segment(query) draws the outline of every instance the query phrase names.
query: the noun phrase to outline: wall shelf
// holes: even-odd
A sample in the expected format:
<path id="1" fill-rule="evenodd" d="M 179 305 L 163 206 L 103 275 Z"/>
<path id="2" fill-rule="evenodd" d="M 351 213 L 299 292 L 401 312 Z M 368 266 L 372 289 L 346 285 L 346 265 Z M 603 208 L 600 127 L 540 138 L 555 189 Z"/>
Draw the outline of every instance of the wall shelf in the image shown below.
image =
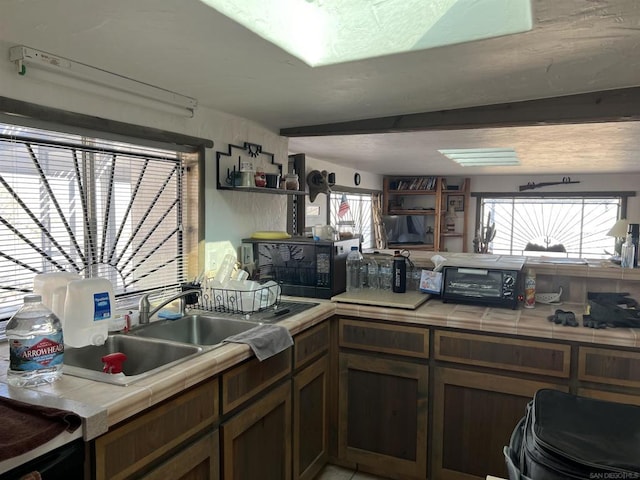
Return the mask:
<path id="1" fill-rule="evenodd" d="M 246 192 L 260 193 L 280 195 L 299 195 L 303 196 L 308 194 L 307 192 L 299 190 L 286 190 L 277 188 L 257 187 L 246 187 L 236 186 L 218 185 L 217 189 L 220 190 Z"/>
<path id="2" fill-rule="evenodd" d="M 255 161 L 265 166 L 265 173 L 274 173 L 282 175 L 290 172 L 289 165 L 291 163 L 289 159 L 286 160 L 288 166 L 283 170 L 283 165 L 275 161 L 275 157 L 273 153 L 262 151 L 262 145 L 246 142 L 241 146 L 239 145 L 229 144 L 227 152 L 220 151 L 216 152 L 216 158 L 217 190 L 232 191 L 247 193 L 259 193 L 275 195 L 300 196 L 304 196 L 309 194 L 304 190 L 287 190 L 278 188 L 274 188 L 250 186 L 235 186 L 228 183 L 232 177 L 234 172 L 239 172 L 241 168 L 241 163 L 250 162 L 254 165 L 254 171 L 258 169 L 255 165 Z M 299 178 L 300 186 L 304 186 L 304 165 L 302 171 L 298 172 Z"/>
<path id="3" fill-rule="evenodd" d="M 470 182 L 468 178 L 451 178 L 428 176 L 388 176 L 384 178 L 383 193 L 383 215 L 412 216 L 425 216 L 425 224 L 432 229 L 433 243 L 417 244 L 388 243 L 388 248 L 401 248 L 437 251 L 444 251 L 454 247 L 457 251 L 467 252 L 466 236 L 468 229 L 468 215 L 470 192 Z M 450 201 L 455 209 L 457 218 L 456 225 L 458 231 L 448 232 L 446 223 L 447 211 Z M 456 188 L 450 188 L 454 181 L 460 182 Z M 452 241 L 447 245 L 448 239 Z"/>

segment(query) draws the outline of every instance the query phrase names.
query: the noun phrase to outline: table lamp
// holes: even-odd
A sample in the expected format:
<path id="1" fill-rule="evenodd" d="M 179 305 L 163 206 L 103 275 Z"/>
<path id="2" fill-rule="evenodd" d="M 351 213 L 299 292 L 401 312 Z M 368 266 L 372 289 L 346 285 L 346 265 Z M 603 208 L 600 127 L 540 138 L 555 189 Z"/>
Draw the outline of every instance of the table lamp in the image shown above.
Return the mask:
<path id="1" fill-rule="evenodd" d="M 621 252 L 621 247 L 626 237 L 628 228 L 628 219 L 618 219 L 606 235 L 616 238 L 615 243 L 615 255 L 619 256 Z"/>

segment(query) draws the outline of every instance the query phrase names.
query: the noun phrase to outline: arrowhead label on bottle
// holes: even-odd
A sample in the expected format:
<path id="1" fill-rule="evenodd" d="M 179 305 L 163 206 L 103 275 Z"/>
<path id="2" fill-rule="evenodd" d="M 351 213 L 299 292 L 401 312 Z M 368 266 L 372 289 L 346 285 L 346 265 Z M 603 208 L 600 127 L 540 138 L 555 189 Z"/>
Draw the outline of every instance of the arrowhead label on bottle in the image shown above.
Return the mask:
<path id="1" fill-rule="evenodd" d="M 30 371 L 61 364 L 63 360 L 64 345 L 61 332 L 50 336 L 38 336 L 30 340 L 12 340 L 10 344 L 10 368 L 13 370 Z"/>

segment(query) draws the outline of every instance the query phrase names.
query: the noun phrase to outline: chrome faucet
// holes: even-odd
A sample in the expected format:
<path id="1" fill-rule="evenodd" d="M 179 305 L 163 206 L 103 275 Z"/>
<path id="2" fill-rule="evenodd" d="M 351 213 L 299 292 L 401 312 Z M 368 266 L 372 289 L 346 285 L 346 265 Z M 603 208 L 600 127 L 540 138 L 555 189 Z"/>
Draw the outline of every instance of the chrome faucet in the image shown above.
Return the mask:
<path id="1" fill-rule="evenodd" d="M 200 290 L 185 290 L 187 291 L 182 291 L 166 300 L 152 310 L 149 300 L 149 294 L 146 294 L 141 297 L 139 301 L 139 324 L 148 324 L 151 317 L 160 311 L 166 305 L 178 299 L 180 300 L 179 313 L 184 316 L 186 304 L 185 299 L 186 296 L 192 294 L 201 294 Z"/>

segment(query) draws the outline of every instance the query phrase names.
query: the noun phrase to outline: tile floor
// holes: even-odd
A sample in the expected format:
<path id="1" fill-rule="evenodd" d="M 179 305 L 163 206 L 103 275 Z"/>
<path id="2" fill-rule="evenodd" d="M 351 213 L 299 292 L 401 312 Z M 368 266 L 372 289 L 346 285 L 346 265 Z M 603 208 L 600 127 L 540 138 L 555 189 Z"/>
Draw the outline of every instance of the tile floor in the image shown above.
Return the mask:
<path id="1" fill-rule="evenodd" d="M 380 477 L 361 472 L 357 472 L 349 469 L 333 465 L 327 465 L 318 475 L 314 480 L 384 480 L 383 477 Z"/>

